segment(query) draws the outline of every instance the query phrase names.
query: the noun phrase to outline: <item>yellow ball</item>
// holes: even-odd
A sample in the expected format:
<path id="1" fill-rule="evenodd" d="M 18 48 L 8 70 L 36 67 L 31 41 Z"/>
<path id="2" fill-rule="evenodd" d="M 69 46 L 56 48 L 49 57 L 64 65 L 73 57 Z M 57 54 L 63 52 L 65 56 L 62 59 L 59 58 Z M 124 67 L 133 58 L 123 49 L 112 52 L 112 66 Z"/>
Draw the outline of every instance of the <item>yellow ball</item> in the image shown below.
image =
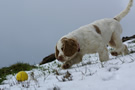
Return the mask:
<path id="1" fill-rule="evenodd" d="M 16 78 L 18 81 L 23 81 L 28 80 L 28 74 L 26 72 L 22 71 L 21 71 L 17 73 Z"/>

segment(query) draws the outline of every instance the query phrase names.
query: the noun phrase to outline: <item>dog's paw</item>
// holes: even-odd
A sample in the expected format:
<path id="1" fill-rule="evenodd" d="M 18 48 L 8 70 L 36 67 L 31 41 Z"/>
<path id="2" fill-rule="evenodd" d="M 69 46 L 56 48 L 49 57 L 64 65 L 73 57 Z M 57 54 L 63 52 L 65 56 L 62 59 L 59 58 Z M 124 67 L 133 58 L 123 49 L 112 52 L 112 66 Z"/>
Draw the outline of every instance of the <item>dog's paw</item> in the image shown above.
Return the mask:
<path id="1" fill-rule="evenodd" d="M 111 55 L 114 56 L 118 56 L 118 53 L 116 52 L 111 52 Z"/>
<path id="2" fill-rule="evenodd" d="M 66 62 L 68 63 L 64 63 L 62 66 L 62 69 L 67 69 L 71 67 L 72 66 L 70 62 Z"/>

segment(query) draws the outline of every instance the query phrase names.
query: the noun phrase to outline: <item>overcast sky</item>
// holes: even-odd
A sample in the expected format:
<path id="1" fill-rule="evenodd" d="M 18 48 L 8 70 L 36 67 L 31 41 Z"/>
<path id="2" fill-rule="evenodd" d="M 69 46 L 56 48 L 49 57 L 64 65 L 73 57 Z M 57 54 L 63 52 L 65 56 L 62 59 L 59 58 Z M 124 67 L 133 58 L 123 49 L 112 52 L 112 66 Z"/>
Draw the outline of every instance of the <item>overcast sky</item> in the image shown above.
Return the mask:
<path id="1" fill-rule="evenodd" d="M 126 7 L 129 0 L 0 0 L 0 62 L 0 68 L 6 66 L 8 66 L 17 62 L 24 62 L 28 63 L 33 64 L 39 63 L 44 57 L 52 53 L 54 53 L 56 43 L 60 37 L 80 27 L 81 26 L 88 24 L 96 20 L 104 18 L 112 18 L 120 12 Z M 135 7 L 134 5 L 130 12 L 121 22 L 121 23 L 123 27 L 123 32 L 122 36 L 129 36 L 135 34 Z"/>

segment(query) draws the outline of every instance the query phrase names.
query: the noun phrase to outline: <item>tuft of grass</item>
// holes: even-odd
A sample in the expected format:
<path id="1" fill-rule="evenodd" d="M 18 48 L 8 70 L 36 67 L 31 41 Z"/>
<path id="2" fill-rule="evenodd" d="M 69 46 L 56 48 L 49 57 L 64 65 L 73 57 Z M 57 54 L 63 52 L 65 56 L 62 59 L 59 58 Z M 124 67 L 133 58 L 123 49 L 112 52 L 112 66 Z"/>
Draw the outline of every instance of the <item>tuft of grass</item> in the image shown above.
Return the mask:
<path id="1" fill-rule="evenodd" d="M 135 43 L 135 40 L 132 41 L 127 43 L 130 43 L 128 44 Z"/>
<path id="2" fill-rule="evenodd" d="M 23 63 L 19 62 L 17 63 L 12 65 L 8 67 L 4 67 L 0 69 L 0 83 L 1 85 L 3 81 L 6 80 L 6 76 L 10 74 L 14 74 L 13 75 L 20 71 L 28 71 L 34 68 L 36 68 L 36 66 L 28 64 L 29 63 Z"/>
<path id="3" fill-rule="evenodd" d="M 133 40 L 132 43 L 135 43 L 135 40 Z"/>

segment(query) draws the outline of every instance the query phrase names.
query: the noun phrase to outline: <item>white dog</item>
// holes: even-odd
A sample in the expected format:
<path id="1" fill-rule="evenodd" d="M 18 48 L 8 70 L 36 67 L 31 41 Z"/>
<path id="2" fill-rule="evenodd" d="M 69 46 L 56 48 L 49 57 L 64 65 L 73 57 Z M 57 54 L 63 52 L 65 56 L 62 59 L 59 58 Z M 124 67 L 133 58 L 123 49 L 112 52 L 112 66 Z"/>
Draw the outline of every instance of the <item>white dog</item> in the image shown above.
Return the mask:
<path id="1" fill-rule="evenodd" d="M 122 32 L 122 28 L 119 22 L 120 22 L 121 19 L 128 14 L 133 3 L 133 0 L 130 0 L 128 5 L 127 8 L 118 15 L 113 18 L 105 19 L 98 20 L 90 24 L 83 26 L 76 30 L 64 36 L 57 42 L 56 47 L 55 57 L 60 61 L 64 63 L 62 66 L 63 69 L 66 69 L 70 67 L 74 64 L 78 63 L 82 61 L 82 57 L 86 54 L 98 53 L 99 54 L 99 58 L 101 62 L 109 60 L 108 50 L 107 49 L 107 45 L 109 45 L 115 49 L 113 52 L 110 53 L 114 56 L 115 56 L 123 54 L 125 55 L 128 54 L 128 50 L 126 45 L 122 44 L 122 39 L 121 41 L 120 35 Z"/>

